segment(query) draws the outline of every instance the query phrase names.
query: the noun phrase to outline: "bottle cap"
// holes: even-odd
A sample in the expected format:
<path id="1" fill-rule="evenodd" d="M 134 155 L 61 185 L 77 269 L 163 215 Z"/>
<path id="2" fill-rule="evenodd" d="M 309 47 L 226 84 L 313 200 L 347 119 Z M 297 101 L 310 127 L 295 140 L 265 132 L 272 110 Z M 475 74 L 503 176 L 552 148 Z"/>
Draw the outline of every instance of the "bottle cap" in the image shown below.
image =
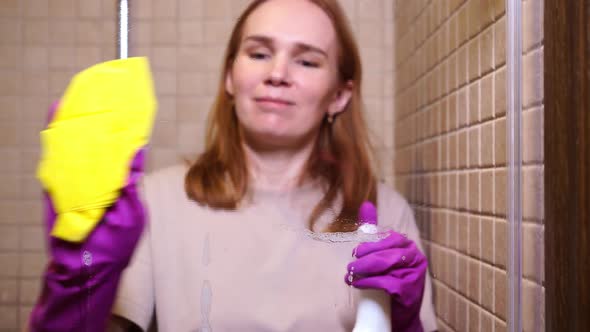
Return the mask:
<path id="1" fill-rule="evenodd" d="M 360 223 L 363 224 L 368 224 L 377 225 L 377 211 L 375 206 L 372 202 L 368 201 L 364 201 L 361 205 L 359 209 L 358 218 Z"/>

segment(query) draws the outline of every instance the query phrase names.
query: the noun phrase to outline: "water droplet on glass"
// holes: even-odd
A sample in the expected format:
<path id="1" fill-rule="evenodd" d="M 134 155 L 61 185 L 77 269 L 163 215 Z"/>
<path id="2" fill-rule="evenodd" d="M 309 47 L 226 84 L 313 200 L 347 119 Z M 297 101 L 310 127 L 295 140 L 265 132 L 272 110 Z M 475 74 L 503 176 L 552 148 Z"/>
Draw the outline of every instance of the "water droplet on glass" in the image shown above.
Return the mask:
<path id="1" fill-rule="evenodd" d="M 92 254 L 88 251 L 84 251 L 82 256 L 83 264 L 87 266 L 93 265 L 92 264 Z"/>
<path id="2" fill-rule="evenodd" d="M 211 326 L 209 321 L 209 317 L 211 310 L 212 295 L 212 291 L 210 283 L 207 279 L 203 283 L 201 293 L 201 305 L 202 325 L 201 330 L 202 332 L 207 331 L 207 332 L 211 331 Z"/>

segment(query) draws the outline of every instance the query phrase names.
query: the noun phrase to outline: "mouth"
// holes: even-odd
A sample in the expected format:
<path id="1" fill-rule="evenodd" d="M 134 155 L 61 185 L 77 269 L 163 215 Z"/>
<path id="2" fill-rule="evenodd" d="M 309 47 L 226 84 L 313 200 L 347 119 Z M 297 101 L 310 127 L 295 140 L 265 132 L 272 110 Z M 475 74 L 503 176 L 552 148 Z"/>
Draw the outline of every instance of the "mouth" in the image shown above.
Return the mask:
<path id="1" fill-rule="evenodd" d="M 295 103 L 289 100 L 284 99 L 280 98 L 266 97 L 259 97 L 254 99 L 256 103 L 266 108 L 285 108 L 291 106 L 293 106 Z"/>

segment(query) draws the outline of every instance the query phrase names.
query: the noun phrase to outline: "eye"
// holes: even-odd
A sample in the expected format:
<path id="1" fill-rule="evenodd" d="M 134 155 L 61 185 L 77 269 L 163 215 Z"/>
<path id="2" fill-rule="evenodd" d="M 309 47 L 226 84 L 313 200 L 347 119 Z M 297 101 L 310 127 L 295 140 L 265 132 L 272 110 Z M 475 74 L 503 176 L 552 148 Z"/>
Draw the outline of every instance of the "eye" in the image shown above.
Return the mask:
<path id="1" fill-rule="evenodd" d="M 318 62 L 302 59 L 298 61 L 298 63 L 305 67 L 314 68 L 315 68 L 319 67 L 319 63 L 316 63 Z"/>
<path id="2" fill-rule="evenodd" d="M 268 58 L 269 56 L 270 55 L 260 52 L 252 52 L 248 54 L 251 59 L 258 60 L 263 60 Z"/>

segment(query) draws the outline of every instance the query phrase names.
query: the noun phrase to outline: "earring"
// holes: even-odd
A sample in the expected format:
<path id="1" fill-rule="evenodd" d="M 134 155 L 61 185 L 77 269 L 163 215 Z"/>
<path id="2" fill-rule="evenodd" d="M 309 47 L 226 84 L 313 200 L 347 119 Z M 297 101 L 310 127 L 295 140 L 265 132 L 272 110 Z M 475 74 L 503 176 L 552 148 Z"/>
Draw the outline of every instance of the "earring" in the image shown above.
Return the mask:
<path id="1" fill-rule="evenodd" d="M 327 119 L 328 123 L 332 124 L 334 120 L 334 118 L 333 114 L 328 114 L 328 115 Z"/>

